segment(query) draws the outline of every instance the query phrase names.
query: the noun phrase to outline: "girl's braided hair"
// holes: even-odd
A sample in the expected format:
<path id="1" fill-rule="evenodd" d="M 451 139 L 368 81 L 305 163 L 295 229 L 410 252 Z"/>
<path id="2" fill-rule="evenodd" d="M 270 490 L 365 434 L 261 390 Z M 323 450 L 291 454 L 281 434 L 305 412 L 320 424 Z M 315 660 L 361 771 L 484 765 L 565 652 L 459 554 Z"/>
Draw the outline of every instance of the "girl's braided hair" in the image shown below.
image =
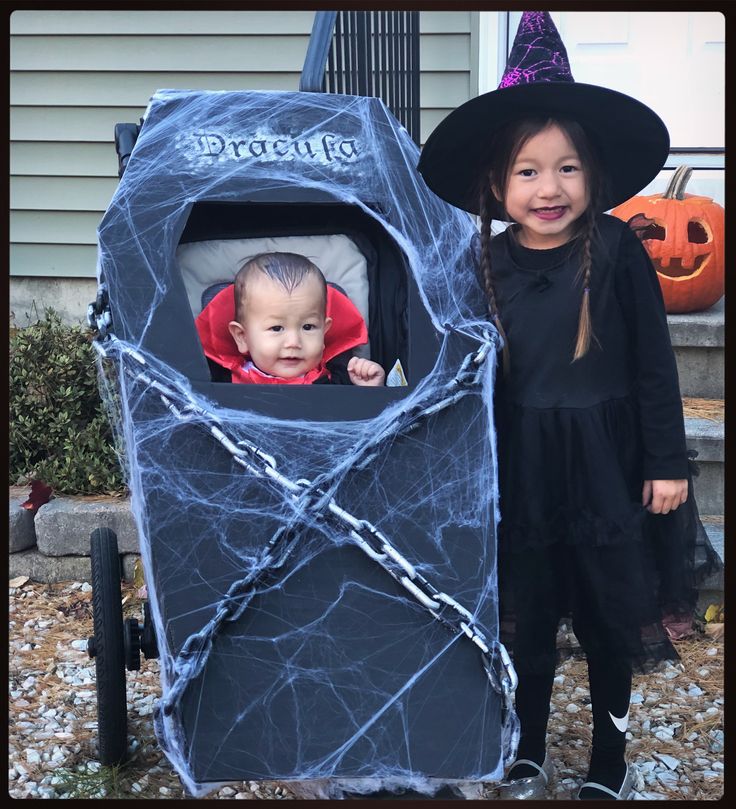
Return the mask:
<path id="1" fill-rule="evenodd" d="M 496 326 L 503 340 L 502 362 L 504 373 L 508 375 L 510 358 L 507 338 L 501 322 L 497 307 L 491 269 L 490 252 L 491 230 L 491 219 L 490 212 L 491 194 L 490 183 L 486 182 L 481 192 L 480 197 L 480 276 L 486 295 L 489 314 L 492 321 Z"/>
<path id="2" fill-rule="evenodd" d="M 577 235 L 581 240 L 581 263 L 577 277 L 582 289 L 578 329 L 572 362 L 586 355 L 592 341 L 598 342 L 593 332 L 590 311 L 590 281 L 592 269 L 592 244 L 597 237 L 596 216 L 603 193 L 604 176 L 590 140 L 578 122 L 562 119 L 541 118 L 519 121 L 499 130 L 489 144 L 489 153 L 492 157 L 487 170 L 481 177 L 482 184 L 479 189 L 480 231 L 480 275 L 487 299 L 489 314 L 504 340 L 503 365 L 505 374 L 509 369 L 509 357 L 506 336 L 502 326 L 495 295 L 490 255 L 491 227 L 491 208 L 493 188 L 500 194 L 507 186 L 511 168 L 520 150 L 528 140 L 552 125 L 559 126 L 576 148 L 584 171 L 588 196 L 588 206 L 577 222 Z"/>

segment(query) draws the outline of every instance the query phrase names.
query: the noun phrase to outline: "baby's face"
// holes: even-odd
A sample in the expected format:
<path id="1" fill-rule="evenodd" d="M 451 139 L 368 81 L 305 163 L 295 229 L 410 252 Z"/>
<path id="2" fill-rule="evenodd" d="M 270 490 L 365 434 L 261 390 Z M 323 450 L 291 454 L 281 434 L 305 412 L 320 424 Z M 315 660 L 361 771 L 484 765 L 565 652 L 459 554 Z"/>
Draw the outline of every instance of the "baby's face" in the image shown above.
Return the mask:
<path id="1" fill-rule="evenodd" d="M 325 317 L 323 292 L 319 279 L 310 275 L 290 293 L 279 283 L 264 275 L 259 275 L 248 282 L 243 310 L 240 314 L 240 320 L 230 323 L 230 330 L 241 354 L 248 354 L 256 367 L 265 373 L 287 379 L 302 376 L 319 365 L 324 351 L 324 337 L 332 322 Z"/>

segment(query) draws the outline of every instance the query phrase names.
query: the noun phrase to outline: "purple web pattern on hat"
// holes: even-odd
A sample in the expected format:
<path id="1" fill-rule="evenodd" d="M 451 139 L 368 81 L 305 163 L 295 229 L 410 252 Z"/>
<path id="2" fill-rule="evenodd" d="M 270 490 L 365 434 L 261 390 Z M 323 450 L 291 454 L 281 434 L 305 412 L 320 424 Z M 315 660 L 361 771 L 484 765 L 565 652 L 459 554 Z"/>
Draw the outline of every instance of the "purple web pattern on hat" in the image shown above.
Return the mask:
<path id="1" fill-rule="evenodd" d="M 559 82 L 573 82 L 566 50 L 549 12 L 524 12 L 521 19 L 504 74 L 498 89 L 523 84 L 554 81 Z"/>

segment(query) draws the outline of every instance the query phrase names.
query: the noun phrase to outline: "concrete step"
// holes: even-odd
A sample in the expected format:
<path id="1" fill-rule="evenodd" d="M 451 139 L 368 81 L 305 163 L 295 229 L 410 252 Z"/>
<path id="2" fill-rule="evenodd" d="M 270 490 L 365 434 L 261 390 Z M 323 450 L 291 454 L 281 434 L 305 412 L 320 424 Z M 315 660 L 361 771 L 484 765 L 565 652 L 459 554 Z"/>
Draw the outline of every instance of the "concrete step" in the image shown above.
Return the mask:
<path id="1" fill-rule="evenodd" d="M 711 576 L 699 585 L 698 611 L 702 614 L 710 604 L 723 602 L 724 594 L 724 571 L 722 570 Z M 721 561 L 725 563 L 724 550 L 724 526 L 722 520 L 712 520 L 705 516 L 702 521 L 712 545 L 720 557 Z"/>
<path id="2" fill-rule="evenodd" d="M 711 308 L 703 312 L 667 316 L 670 335 L 677 363 L 682 396 L 709 398 L 724 398 L 725 336 L 725 296 Z"/>
<path id="3" fill-rule="evenodd" d="M 724 422 L 700 418 L 685 418 L 686 439 L 687 447 L 698 452 L 696 462 L 700 470 L 699 476 L 692 481 L 700 513 L 706 515 L 722 515 L 724 511 Z"/>

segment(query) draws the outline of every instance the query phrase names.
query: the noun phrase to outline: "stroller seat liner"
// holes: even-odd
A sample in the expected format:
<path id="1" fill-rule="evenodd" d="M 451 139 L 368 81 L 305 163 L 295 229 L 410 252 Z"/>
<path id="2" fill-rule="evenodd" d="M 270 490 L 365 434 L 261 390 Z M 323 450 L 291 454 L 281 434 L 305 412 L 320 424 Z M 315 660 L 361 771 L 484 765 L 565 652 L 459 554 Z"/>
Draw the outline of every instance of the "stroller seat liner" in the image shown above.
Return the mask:
<path id="1" fill-rule="evenodd" d="M 283 236 L 242 239 L 228 239 L 181 243 L 176 250 L 176 257 L 184 282 L 194 318 L 201 313 L 202 292 L 215 284 L 233 280 L 243 263 L 257 254 L 268 252 L 291 252 L 303 255 L 319 267 L 328 282 L 337 283 L 357 307 L 368 327 L 370 323 L 367 260 L 353 240 L 344 234 Z"/>

